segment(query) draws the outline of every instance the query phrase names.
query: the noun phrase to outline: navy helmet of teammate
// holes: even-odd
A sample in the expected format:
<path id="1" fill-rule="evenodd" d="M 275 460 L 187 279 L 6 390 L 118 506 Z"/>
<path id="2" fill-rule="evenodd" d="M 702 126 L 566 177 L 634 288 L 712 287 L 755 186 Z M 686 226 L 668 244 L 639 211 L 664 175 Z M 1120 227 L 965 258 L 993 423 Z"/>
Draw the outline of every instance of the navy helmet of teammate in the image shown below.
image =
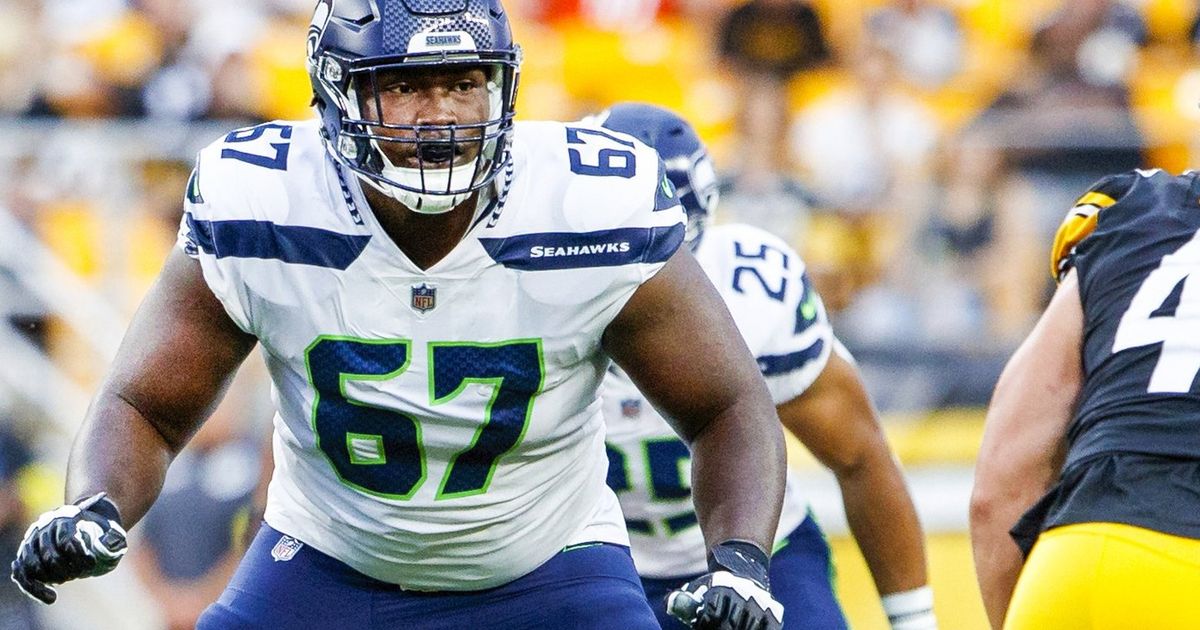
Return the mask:
<path id="1" fill-rule="evenodd" d="M 273 473 L 262 527 L 225 592 L 197 623 L 204 630 L 234 627 L 357 628 L 658 628 L 638 583 L 617 498 L 609 488 L 597 391 L 610 359 L 639 381 L 673 418 L 678 435 L 693 449 L 697 513 L 713 560 L 708 573 L 684 588 L 698 608 L 698 627 L 779 628 L 783 609 L 764 586 L 784 487 L 784 446 L 768 392 L 717 295 L 685 247 L 686 218 L 654 150 L 623 134 L 560 122 L 512 121 L 520 56 L 500 0 L 324 0 L 316 6 L 307 49 L 318 120 L 274 121 L 231 132 L 200 151 L 186 196 L 178 243 L 139 310 L 75 440 L 67 472 L 67 504 L 43 515 L 30 527 L 12 569 L 15 582 L 45 604 L 58 597 L 51 585 L 112 570 L 126 551 L 125 529 L 140 520 L 158 495 L 169 464 L 196 432 L 251 349 L 260 345 L 277 393 Z"/>
<path id="2" fill-rule="evenodd" d="M 1052 246 L 1051 271 L 1060 284 L 1040 320 L 1011 358 L 994 390 L 978 462 L 971 508 L 971 534 L 978 578 L 991 625 L 1017 630 L 1045 628 L 1200 628 L 1199 573 L 1200 539 L 1200 297 L 1200 179 L 1194 171 L 1176 177 L 1155 168 L 1107 176 L 1085 193 L 1068 213 Z"/>
<path id="3" fill-rule="evenodd" d="M 753 226 L 730 224 L 709 227 L 718 202 L 716 174 L 704 144 L 688 121 L 668 109 L 643 103 L 621 103 L 585 120 L 641 139 L 659 152 L 689 219 L 689 237 L 696 258 L 723 299 L 749 348 L 755 355 L 776 404 L 781 423 L 834 472 L 841 488 L 849 523 L 871 569 L 884 608 L 895 630 L 934 630 L 933 597 L 926 578 L 922 533 L 910 496 L 849 353 L 837 341 L 799 255 L 781 239 Z M 603 397 L 610 465 L 609 485 L 617 492 L 630 529 L 631 549 L 648 598 L 654 603 L 665 598 L 678 605 L 688 600 L 673 592 L 680 581 L 695 579 L 706 571 L 704 540 L 696 527 L 690 487 L 680 475 L 689 453 L 639 389 L 617 368 L 606 379 Z M 830 553 L 821 530 L 811 517 L 800 478 L 790 474 L 769 574 L 773 595 L 789 612 L 789 627 L 825 630 L 843 630 L 847 627 L 829 575 Z M 657 607 L 662 628 L 673 630 L 682 626 Z M 674 617 L 690 619 L 685 608 Z"/>

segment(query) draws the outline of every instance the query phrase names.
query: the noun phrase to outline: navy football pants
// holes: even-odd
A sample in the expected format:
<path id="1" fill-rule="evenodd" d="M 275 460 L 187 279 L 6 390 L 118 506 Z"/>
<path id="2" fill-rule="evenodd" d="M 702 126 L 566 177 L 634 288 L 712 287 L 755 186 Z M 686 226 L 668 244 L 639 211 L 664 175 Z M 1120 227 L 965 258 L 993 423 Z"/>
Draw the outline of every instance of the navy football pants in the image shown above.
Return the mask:
<path id="1" fill-rule="evenodd" d="M 431 593 L 408 591 L 366 576 L 306 545 L 287 561 L 274 561 L 271 551 L 283 534 L 264 524 L 224 593 L 201 617 L 196 630 L 267 629 L 373 630 L 378 629 L 426 630 L 511 630 L 580 629 L 658 630 L 658 624 L 647 603 L 627 548 L 609 544 L 597 544 L 561 552 L 533 572 L 505 585 L 484 591 Z"/>

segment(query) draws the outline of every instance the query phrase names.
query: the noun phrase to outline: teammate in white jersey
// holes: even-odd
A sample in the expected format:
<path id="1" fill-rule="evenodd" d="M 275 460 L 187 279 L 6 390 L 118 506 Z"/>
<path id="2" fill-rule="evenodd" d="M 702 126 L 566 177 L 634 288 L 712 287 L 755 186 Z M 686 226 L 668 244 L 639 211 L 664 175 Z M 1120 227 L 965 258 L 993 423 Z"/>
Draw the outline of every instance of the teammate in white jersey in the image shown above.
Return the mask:
<path id="1" fill-rule="evenodd" d="M 220 628 L 658 628 L 634 570 L 618 502 L 607 486 L 599 386 L 613 358 L 675 419 L 675 427 L 696 453 L 692 475 L 701 526 L 710 543 L 709 571 L 681 586 L 676 599 L 697 628 L 779 629 L 783 610 L 766 589 L 769 554 L 784 488 L 784 445 L 770 397 L 718 296 L 683 243 L 685 218 L 656 152 L 630 137 L 583 126 L 512 122 L 520 55 L 499 0 L 320 0 L 309 32 L 308 61 L 319 121 L 273 122 L 232 132 L 200 153 L 188 190 L 179 242 L 134 320 L 76 441 L 69 466 L 66 504 L 31 525 L 12 576 L 31 595 L 48 604 L 57 596 L 49 585 L 110 570 L 125 552 L 125 532 L 154 502 L 169 462 L 200 425 L 251 348 L 260 345 L 273 380 L 276 405 L 273 475 L 264 526 L 225 593 L 200 619 L 201 630 Z"/>
<path id="2" fill-rule="evenodd" d="M 706 227 L 718 201 L 716 173 L 698 135 L 684 119 L 661 107 L 623 103 L 587 121 L 634 136 L 659 150 L 689 218 L 687 240 L 700 264 L 719 291 L 757 361 L 785 427 L 837 475 L 849 523 L 866 558 L 894 630 L 935 629 L 920 526 L 899 469 L 887 445 L 850 355 L 833 336 L 820 299 L 806 276 L 804 262 L 783 240 L 747 224 Z M 608 482 L 616 491 L 627 520 L 635 563 L 651 602 L 663 598 L 676 582 L 706 571 L 704 540 L 698 527 L 687 473 L 690 450 L 672 432 L 669 425 L 621 370 L 613 367 L 602 388 L 610 464 Z M 788 627 L 816 630 L 847 627 L 832 590 L 829 549 L 809 510 L 794 473 L 789 475 L 770 576 L 773 595 L 788 609 Z M 680 626 L 660 613 L 664 629 Z"/>

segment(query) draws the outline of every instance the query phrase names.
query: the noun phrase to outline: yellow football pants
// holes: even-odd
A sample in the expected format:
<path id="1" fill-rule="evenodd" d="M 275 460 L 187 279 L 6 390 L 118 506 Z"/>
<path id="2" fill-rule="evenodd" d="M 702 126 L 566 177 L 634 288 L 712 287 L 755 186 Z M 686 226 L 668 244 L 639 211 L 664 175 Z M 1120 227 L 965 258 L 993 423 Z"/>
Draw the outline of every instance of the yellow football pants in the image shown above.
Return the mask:
<path id="1" fill-rule="evenodd" d="M 1040 536 L 1021 572 L 1006 618 L 1004 630 L 1164 630 L 1200 628 L 1200 540 L 1175 536 L 1128 525 L 1105 523 L 1088 523 L 1051 529 Z"/>

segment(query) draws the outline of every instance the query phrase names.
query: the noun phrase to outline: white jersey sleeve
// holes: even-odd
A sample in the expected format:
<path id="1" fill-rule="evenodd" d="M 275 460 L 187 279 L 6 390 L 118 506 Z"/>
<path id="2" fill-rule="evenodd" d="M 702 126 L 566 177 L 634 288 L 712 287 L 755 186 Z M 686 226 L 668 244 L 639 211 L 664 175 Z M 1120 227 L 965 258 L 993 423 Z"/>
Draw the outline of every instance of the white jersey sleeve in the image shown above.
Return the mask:
<path id="1" fill-rule="evenodd" d="M 336 189 L 348 200 L 348 193 L 327 164 L 320 143 L 295 142 L 293 136 L 311 133 L 312 122 L 274 121 L 230 132 L 200 151 L 188 182 L 177 244 L 186 254 L 199 261 L 207 283 L 233 321 L 245 332 L 257 334 L 254 296 L 281 294 L 274 284 L 287 281 L 278 274 L 280 263 L 344 270 L 360 256 L 371 237 L 353 202 L 342 212 L 296 212 L 298 202 L 321 203 Z"/>
<path id="2" fill-rule="evenodd" d="M 275 465 L 265 518 L 272 526 L 374 578 L 417 590 L 478 590 L 501 585 L 529 572 L 569 545 L 595 541 L 627 543 L 619 504 L 604 480 L 607 470 L 598 389 L 609 362 L 599 345 L 605 329 L 641 284 L 658 272 L 683 241 L 684 217 L 653 150 L 627 137 L 548 123 L 517 123 L 505 193 L 495 193 L 461 242 L 439 262 L 423 270 L 396 247 L 367 204 L 355 177 L 344 173 L 325 153 L 316 122 L 274 122 L 231 133 L 201 152 L 189 191 L 179 244 L 199 262 L 209 287 L 238 325 L 258 338 L 272 378 L 277 409 L 274 440 Z"/>
<path id="3" fill-rule="evenodd" d="M 755 227 L 733 225 L 708 228 L 695 252 L 698 261 L 723 298 L 765 378 L 776 405 L 802 395 L 822 371 L 836 343 L 819 298 L 805 274 L 804 262 L 781 240 Z M 640 575 L 656 578 L 686 578 L 706 571 L 706 549 L 691 499 L 690 452 L 627 376 L 614 367 L 604 382 L 603 395 L 609 462 L 608 484 L 616 491 L 627 521 L 632 553 Z M 789 472 L 776 542 L 788 536 L 807 516 L 807 504 L 796 476 Z"/>
<path id="4" fill-rule="evenodd" d="M 788 401 L 805 391 L 823 370 L 834 345 L 833 333 L 822 302 L 806 272 L 806 266 L 798 254 L 781 239 L 756 227 L 735 224 L 716 226 L 706 231 L 696 252 L 697 258 L 722 296 L 758 364 L 776 405 Z"/>

